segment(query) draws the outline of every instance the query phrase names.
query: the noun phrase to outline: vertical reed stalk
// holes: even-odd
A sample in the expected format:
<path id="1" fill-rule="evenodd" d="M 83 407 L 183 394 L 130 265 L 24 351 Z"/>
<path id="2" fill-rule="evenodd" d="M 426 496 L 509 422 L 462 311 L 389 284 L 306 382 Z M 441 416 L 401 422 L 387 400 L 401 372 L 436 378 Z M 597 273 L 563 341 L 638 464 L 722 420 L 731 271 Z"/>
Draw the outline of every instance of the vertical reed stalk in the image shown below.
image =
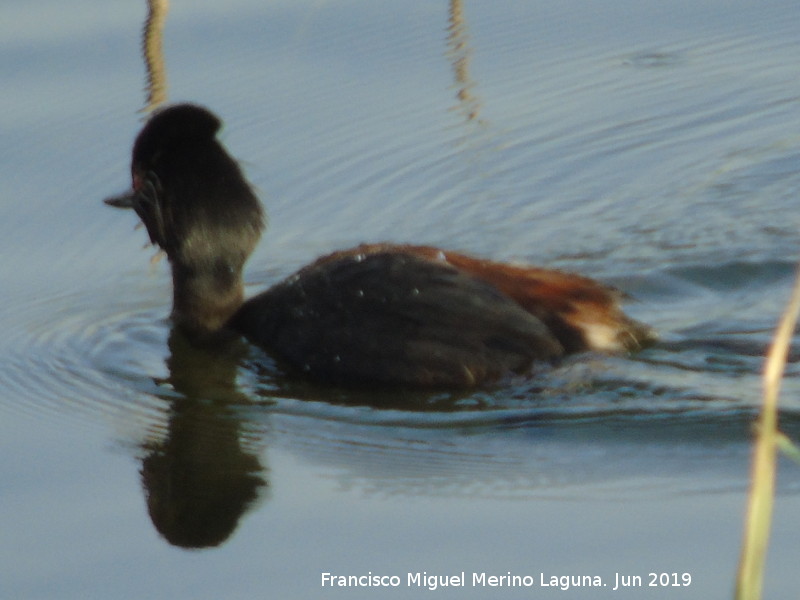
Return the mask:
<path id="1" fill-rule="evenodd" d="M 737 577 L 736 600 L 760 600 L 762 591 L 765 560 L 770 534 L 776 475 L 776 455 L 778 435 L 778 396 L 790 345 L 800 310 L 800 272 L 795 282 L 791 297 L 777 328 L 767 356 L 763 378 L 763 401 L 759 418 L 751 472 L 751 485 L 749 494 L 743 541 Z"/>
<path id="2" fill-rule="evenodd" d="M 146 68 L 147 76 L 146 92 L 147 98 L 144 112 L 151 112 L 165 102 L 167 98 L 167 83 L 166 70 L 163 49 L 163 31 L 169 6 L 168 0 L 148 0 L 148 13 L 142 33 L 142 50 Z"/>

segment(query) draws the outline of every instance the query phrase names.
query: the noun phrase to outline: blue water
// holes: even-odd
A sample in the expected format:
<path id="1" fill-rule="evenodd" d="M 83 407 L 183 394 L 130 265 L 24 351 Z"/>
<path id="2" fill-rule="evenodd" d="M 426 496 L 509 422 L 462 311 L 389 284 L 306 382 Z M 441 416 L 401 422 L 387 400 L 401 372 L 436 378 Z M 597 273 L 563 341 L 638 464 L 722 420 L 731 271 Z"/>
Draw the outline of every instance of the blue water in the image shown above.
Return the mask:
<path id="1" fill-rule="evenodd" d="M 227 122 L 222 138 L 254 182 L 270 216 L 270 228 L 247 268 L 248 291 L 255 293 L 323 252 L 367 241 L 425 242 L 497 259 L 540 264 L 589 274 L 617 286 L 631 297 L 627 312 L 659 329 L 660 343 L 632 357 L 581 356 L 496 389 L 457 394 L 359 393 L 284 382 L 259 351 L 221 359 L 179 346 L 169 337 L 169 274 L 131 215 L 110 210 L 100 200 L 129 186 L 129 148 L 144 116 L 147 77 L 140 47 L 146 3 L 80 1 L 12 3 L 0 23 L 0 286 L 4 295 L 0 349 L 0 598 L 87 598 L 420 597 L 420 588 L 339 590 L 320 587 L 321 573 L 533 574 L 535 588 L 450 588 L 434 592 L 445 598 L 526 598 L 544 594 L 539 575 L 600 575 L 608 587 L 572 589 L 569 597 L 613 597 L 614 574 L 691 573 L 692 586 L 622 592 L 631 597 L 729 597 L 738 556 L 750 456 L 750 427 L 759 402 L 763 356 L 794 279 L 800 246 L 800 170 L 799 8 L 793 2 L 465 2 L 455 17 L 448 3 L 197 2 L 170 6 L 163 34 L 167 99 L 205 103 Z M 782 463 L 766 590 L 770 598 L 795 597 L 800 466 Z M 189 551 L 174 545 L 180 534 L 212 539 L 217 521 L 206 514 L 188 527 L 181 519 L 181 502 L 200 507 L 218 492 L 233 519 L 211 549 Z M 794 350 L 783 387 L 782 428 L 800 439 L 800 379 Z"/>

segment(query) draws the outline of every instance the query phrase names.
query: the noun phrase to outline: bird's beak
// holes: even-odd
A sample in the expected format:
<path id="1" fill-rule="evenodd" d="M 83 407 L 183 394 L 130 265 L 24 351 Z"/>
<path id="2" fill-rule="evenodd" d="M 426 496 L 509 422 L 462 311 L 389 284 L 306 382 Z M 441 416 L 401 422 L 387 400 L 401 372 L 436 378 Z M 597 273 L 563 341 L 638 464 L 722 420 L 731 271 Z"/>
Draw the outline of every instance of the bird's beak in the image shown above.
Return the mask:
<path id="1" fill-rule="evenodd" d="M 103 202 L 110 206 L 125 209 L 132 209 L 135 205 L 135 200 L 137 195 L 135 191 L 131 190 L 120 195 L 109 197 L 103 200 Z"/>

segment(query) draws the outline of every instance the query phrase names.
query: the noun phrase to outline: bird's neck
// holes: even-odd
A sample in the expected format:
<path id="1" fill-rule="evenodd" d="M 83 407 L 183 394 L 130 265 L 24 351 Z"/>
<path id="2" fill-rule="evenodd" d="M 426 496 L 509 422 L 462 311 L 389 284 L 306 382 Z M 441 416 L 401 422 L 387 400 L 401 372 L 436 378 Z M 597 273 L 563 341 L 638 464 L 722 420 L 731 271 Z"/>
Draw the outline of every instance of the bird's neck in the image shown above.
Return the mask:
<path id="1" fill-rule="evenodd" d="M 211 336 L 224 331 L 227 323 L 243 302 L 243 285 L 241 269 L 219 264 L 206 266 L 202 268 L 190 267 L 172 263 L 173 287 L 173 299 L 172 318 L 174 323 L 188 332 L 200 336 Z"/>

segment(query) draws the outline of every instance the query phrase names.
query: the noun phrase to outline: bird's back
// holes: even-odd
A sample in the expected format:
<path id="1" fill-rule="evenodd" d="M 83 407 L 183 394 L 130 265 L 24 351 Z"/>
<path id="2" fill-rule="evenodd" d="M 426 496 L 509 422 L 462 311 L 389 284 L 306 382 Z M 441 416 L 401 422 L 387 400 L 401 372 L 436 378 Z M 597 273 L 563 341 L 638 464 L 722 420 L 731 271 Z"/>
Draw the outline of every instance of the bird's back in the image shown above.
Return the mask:
<path id="1" fill-rule="evenodd" d="M 393 383 L 418 386 L 470 386 L 528 369 L 533 361 L 558 359 L 565 350 L 540 319 L 533 315 L 491 283 L 472 275 L 443 260 L 391 246 L 364 246 L 321 258 L 278 285 L 246 302 L 231 321 L 231 325 L 254 343 L 261 346 L 309 377 L 342 383 Z"/>

